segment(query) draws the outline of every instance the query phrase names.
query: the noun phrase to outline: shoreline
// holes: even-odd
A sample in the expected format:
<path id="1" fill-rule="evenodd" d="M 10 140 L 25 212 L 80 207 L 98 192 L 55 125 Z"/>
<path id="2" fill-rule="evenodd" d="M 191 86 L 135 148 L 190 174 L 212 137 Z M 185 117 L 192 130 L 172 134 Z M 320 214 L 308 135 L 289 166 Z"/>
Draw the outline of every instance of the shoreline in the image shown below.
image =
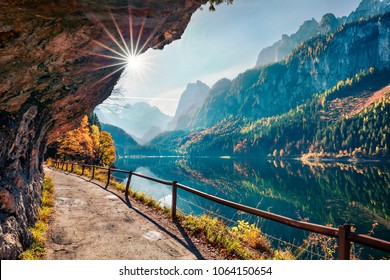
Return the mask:
<path id="1" fill-rule="evenodd" d="M 359 163 L 369 163 L 390 164 L 390 158 L 378 158 L 372 157 L 358 158 L 350 156 L 335 157 L 327 156 L 307 156 L 309 157 L 301 156 L 275 157 L 266 155 L 257 157 L 252 157 L 230 156 L 226 155 L 218 156 L 205 156 L 173 155 L 150 155 L 146 156 L 140 155 L 135 155 L 133 156 L 123 156 L 118 159 L 144 159 L 167 158 L 187 158 L 210 159 L 237 160 L 255 160 L 259 159 L 270 160 L 276 160 L 280 161 L 287 160 L 287 161 L 291 160 L 303 162 L 305 161 L 314 162 L 337 162 L 354 164 Z"/>
<path id="2" fill-rule="evenodd" d="M 294 160 L 304 162 L 304 161 L 315 162 L 329 162 L 334 163 L 336 162 L 353 164 L 361 163 L 359 164 L 369 163 L 390 164 L 390 159 L 382 158 L 358 158 L 346 156 L 344 156 L 339 158 L 335 157 L 297 157 L 292 159 Z"/>

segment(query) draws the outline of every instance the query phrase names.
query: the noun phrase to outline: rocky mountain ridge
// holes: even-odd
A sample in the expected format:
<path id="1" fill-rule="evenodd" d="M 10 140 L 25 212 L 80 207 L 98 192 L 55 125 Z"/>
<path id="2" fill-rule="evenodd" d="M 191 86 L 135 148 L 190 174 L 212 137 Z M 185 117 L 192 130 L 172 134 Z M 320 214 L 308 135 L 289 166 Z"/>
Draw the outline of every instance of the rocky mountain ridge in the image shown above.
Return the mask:
<path id="1" fill-rule="evenodd" d="M 197 83 L 189 83 L 185 91 L 181 95 L 177 109 L 173 119 L 169 124 L 168 127 L 169 130 L 189 130 L 189 124 L 199 109 L 204 103 L 210 94 L 210 88 L 205 84 L 200 81 L 195 82 Z"/>
<path id="2" fill-rule="evenodd" d="M 335 33 L 325 36 L 317 36 L 302 44 L 294 50 L 286 60 L 275 64 L 249 70 L 241 74 L 230 83 L 225 80 L 222 87 L 217 85 L 219 92 L 213 93 L 215 85 L 211 90 L 210 96 L 194 118 L 193 129 L 210 127 L 230 115 L 241 115 L 252 119 L 281 114 L 301 104 L 314 94 L 333 87 L 341 80 L 344 80 L 372 67 L 378 70 L 387 69 L 390 65 L 390 41 L 390 12 L 381 16 L 377 16 L 370 19 L 346 24 Z"/>
<path id="3" fill-rule="evenodd" d="M 289 55 L 291 51 L 301 43 L 316 35 L 324 35 L 329 34 L 337 30 L 342 25 L 346 23 L 350 23 L 358 20 L 364 18 L 368 19 L 371 16 L 383 13 L 390 11 L 390 0 L 363 0 L 359 5 L 356 10 L 351 13 L 348 17 L 336 18 L 333 14 L 329 13 L 324 15 L 319 23 L 313 18 L 304 22 L 300 27 L 297 32 L 290 35 L 283 34 L 281 40 L 277 41 L 271 46 L 265 48 L 260 52 L 256 63 L 256 67 L 262 66 L 278 62 L 284 59 Z"/>

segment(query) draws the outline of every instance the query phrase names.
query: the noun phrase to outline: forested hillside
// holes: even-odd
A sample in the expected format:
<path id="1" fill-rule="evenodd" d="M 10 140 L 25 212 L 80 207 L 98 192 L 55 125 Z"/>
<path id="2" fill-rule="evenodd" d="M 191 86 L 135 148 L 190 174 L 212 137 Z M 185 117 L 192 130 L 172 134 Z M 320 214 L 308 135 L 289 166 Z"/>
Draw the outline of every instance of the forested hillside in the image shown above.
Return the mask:
<path id="1" fill-rule="evenodd" d="M 347 24 L 341 27 L 334 33 L 327 35 L 321 35 L 314 37 L 296 47 L 286 60 L 275 64 L 246 71 L 230 82 L 225 80 L 218 82 L 211 90 L 210 96 L 194 118 L 192 124 L 192 129 L 200 129 L 210 127 L 230 116 L 243 116 L 251 120 L 283 114 L 311 99 L 314 95 L 332 88 L 342 81 L 353 77 L 357 74 L 372 67 L 380 71 L 390 66 L 389 58 L 390 54 L 388 39 L 390 35 L 390 13 Z"/>
<path id="2" fill-rule="evenodd" d="M 389 81 L 390 71 L 376 71 L 372 67 L 344 81 L 340 81 L 335 87 L 313 97 L 308 101 L 284 114 L 253 120 L 240 116 L 231 116 L 208 129 L 191 133 L 177 132 L 159 137 L 159 141 L 155 141 L 154 144 L 169 147 L 181 154 L 198 155 L 218 155 L 250 156 L 271 155 L 278 157 L 302 155 L 325 156 L 376 156 L 383 157 L 389 155 L 390 93 Z M 348 99 L 348 106 L 338 107 Z M 338 110 L 343 109 L 342 113 Z"/>

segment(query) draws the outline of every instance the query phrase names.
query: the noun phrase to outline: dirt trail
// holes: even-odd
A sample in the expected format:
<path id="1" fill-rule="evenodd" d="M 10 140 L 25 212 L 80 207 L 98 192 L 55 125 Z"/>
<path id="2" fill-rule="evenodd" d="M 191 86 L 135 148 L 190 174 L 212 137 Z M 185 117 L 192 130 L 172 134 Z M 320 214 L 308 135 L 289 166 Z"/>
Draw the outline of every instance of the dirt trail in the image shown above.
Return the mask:
<path id="1" fill-rule="evenodd" d="M 202 259 L 212 259 L 219 258 L 207 246 L 188 237 L 182 228 L 169 220 L 157 214 L 154 210 L 132 200 L 130 201 L 124 199 L 124 194 L 111 189 L 105 190 L 103 183 L 94 181 L 90 183 L 87 179 L 76 175 L 45 168 L 45 173 L 53 178 L 55 189 L 55 206 L 51 224 L 49 228 L 47 239 L 47 250 L 46 259 L 106 259 L 110 260 L 125 259 L 150 259 L 154 260 L 163 259 L 177 259 L 181 260 Z"/>

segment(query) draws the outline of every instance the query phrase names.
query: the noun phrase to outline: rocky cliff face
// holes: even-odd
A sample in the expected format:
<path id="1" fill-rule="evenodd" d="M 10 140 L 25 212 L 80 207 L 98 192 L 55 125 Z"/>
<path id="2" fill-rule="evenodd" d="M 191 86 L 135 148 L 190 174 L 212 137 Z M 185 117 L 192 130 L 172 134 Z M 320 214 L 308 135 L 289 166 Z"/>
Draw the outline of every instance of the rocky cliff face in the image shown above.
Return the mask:
<path id="1" fill-rule="evenodd" d="M 348 22 L 352 22 L 357 21 L 362 18 L 366 18 L 370 16 L 370 15 L 374 15 L 384 13 L 390 11 L 390 0 L 362 0 L 357 9 L 348 16 L 347 21 Z"/>
<path id="2" fill-rule="evenodd" d="M 231 85 L 227 85 L 217 94 L 213 94 L 213 86 L 210 96 L 195 118 L 194 128 L 203 127 L 209 127 L 231 115 L 241 115 L 253 119 L 281 114 L 301 104 L 317 92 L 322 92 L 335 86 L 338 82 L 354 76 L 363 70 L 368 70 L 371 66 L 378 70 L 390 68 L 390 13 L 365 21 L 361 21 L 348 24 L 332 35 L 315 37 L 294 50 L 287 60 L 276 64 L 246 71 L 233 80 Z"/>
<path id="3" fill-rule="evenodd" d="M 256 64 L 257 67 L 273 63 L 279 62 L 286 58 L 290 53 L 296 47 L 301 43 L 309 39 L 315 35 L 326 35 L 335 32 L 340 26 L 346 22 L 349 23 L 356 21 L 363 18 L 367 19 L 372 16 L 384 13 L 390 11 L 390 0 L 363 0 L 359 5 L 356 10 L 351 13 L 348 17 L 336 18 L 333 14 L 329 13 L 324 15 L 319 24 L 314 18 L 304 22 L 297 32 L 289 36 L 284 34 L 281 40 L 278 41 L 271 46 L 263 49 L 259 54 Z"/>
<path id="4" fill-rule="evenodd" d="M 160 48 L 181 36 L 190 19 L 191 15 L 205 0 L 125 0 L 73 1 L 61 0 L 57 1 L 37 0 L 14 1 L 4 0 L 0 5 L 0 178 L 0 259 L 15 259 L 22 249 L 30 245 L 32 238 L 27 228 L 34 225 L 37 214 L 42 186 L 42 162 L 46 144 L 79 122 L 82 115 L 92 111 L 94 107 L 108 97 L 122 71 L 111 56 L 119 56 L 111 50 L 122 52 L 114 40 L 110 39 L 110 34 L 115 37 L 117 42 L 123 42 L 116 29 L 122 30 L 124 40 L 129 42 L 129 13 L 131 17 L 134 39 L 140 38 L 139 46 Z"/>
<path id="5" fill-rule="evenodd" d="M 287 57 L 290 52 L 300 43 L 308 39 L 316 34 L 319 25 L 317 21 L 313 17 L 313 19 L 305 21 L 300 27 L 298 31 L 290 36 L 283 34 L 281 40 L 278 41 L 271 46 L 263 49 L 259 54 L 256 64 L 256 66 L 260 66 L 278 62 L 282 60 Z"/>
<path id="6" fill-rule="evenodd" d="M 326 13 L 322 18 L 319 24 L 316 35 L 324 35 L 332 33 L 336 31 L 339 26 L 340 28 L 341 22 L 331 13 Z"/>
<path id="7" fill-rule="evenodd" d="M 195 82 L 197 83 L 192 83 L 188 84 L 186 90 L 182 93 L 175 115 L 173 119 L 169 124 L 168 128 L 172 130 L 189 130 L 189 124 L 192 120 L 194 116 L 199 109 L 204 103 L 209 96 L 210 92 L 210 88 L 205 84 L 200 81 Z"/>

